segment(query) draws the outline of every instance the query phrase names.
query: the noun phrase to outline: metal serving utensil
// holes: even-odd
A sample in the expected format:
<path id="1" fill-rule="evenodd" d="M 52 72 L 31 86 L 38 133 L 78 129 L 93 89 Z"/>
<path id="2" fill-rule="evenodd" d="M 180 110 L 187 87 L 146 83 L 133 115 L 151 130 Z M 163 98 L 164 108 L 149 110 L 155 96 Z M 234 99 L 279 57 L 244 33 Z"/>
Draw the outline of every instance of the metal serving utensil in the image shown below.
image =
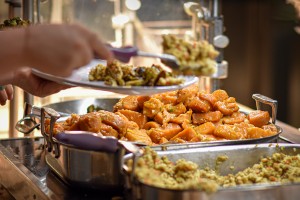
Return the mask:
<path id="1" fill-rule="evenodd" d="M 175 70 L 178 70 L 180 67 L 179 63 L 176 57 L 172 55 L 168 54 L 153 53 L 142 51 L 141 51 L 136 47 L 130 46 L 118 48 L 117 48 L 109 46 L 108 47 L 113 53 L 116 58 L 122 62 L 129 62 L 130 58 L 133 57 L 137 56 L 146 57 L 158 58 L 164 63 L 171 68 Z"/>

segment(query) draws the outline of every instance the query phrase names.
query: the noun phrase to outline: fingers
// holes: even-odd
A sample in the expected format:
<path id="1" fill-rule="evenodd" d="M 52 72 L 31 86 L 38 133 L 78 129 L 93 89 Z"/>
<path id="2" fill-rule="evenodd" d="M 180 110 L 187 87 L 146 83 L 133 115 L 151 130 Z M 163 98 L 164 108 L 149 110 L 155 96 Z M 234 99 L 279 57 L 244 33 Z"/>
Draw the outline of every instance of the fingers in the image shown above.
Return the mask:
<path id="1" fill-rule="evenodd" d="M 7 86 L 2 86 L 1 90 L 0 91 L 0 103 L 2 106 L 5 105 L 7 100 L 12 100 L 13 96 L 13 89 L 12 85 L 5 85 Z"/>
<path id="2" fill-rule="evenodd" d="M 99 58 L 109 61 L 113 59 L 113 55 L 111 51 L 109 50 L 108 49 L 99 37 L 98 37 L 94 34 L 92 34 L 90 40 L 90 44 L 94 52 Z"/>
<path id="3" fill-rule="evenodd" d="M 6 104 L 6 102 L 8 99 L 8 97 L 5 90 L 1 90 L 0 93 L 0 103 L 2 106 Z"/>
<path id="4" fill-rule="evenodd" d="M 90 31 L 84 27 L 80 25 L 76 24 L 78 25 L 72 25 L 74 26 L 83 34 L 85 35 L 89 46 L 92 50 L 92 53 L 98 55 L 96 56 L 102 59 L 107 60 L 109 61 L 113 59 L 113 53 L 107 48 L 105 44 L 100 37 L 98 37 L 95 33 Z"/>
<path id="5" fill-rule="evenodd" d="M 87 64 L 93 59 L 95 54 L 102 59 L 109 60 L 113 60 L 113 55 L 105 46 L 101 39 L 94 33 L 81 25 L 74 24 L 72 25 L 40 25 L 29 28 L 26 33 L 28 37 L 25 47 L 27 54 L 26 59 L 24 58 L 26 65 L 37 69 L 43 72 L 58 76 L 66 77 L 70 75 L 74 69 L 84 66 Z"/>
<path id="6" fill-rule="evenodd" d="M 31 69 L 29 68 L 24 68 L 15 73 L 14 84 L 29 93 L 36 96 L 43 97 L 56 93 L 60 91 L 72 87 L 67 85 L 62 85 L 39 77 L 32 74 Z"/>
<path id="7" fill-rule="evenodd" d="M 8 99 L 8 100 L 12 100 L 13 98 L 14 90 L 12 85 L 10 83 L 8 86 L 7 84 L 5 89 Z"/>

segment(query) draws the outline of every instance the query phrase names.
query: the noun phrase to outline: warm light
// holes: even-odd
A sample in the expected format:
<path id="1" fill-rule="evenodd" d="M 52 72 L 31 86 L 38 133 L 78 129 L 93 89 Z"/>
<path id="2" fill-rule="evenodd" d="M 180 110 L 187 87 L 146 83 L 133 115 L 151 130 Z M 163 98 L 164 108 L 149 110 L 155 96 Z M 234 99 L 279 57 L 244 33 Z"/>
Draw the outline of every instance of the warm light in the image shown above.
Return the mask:
<path id="1" fill-rule="evenodd" d="M 126 7 L 130 10 L 136 11 L 137 10 L 141 7 L 141 3 L 140 0 L 126 0 L 125 3 Z"/>
<path id="2" fill-rule="evenodd" d="M 112 26 L 115 28 L 120 28 L 124 27 L 124 25 L 130 21 L 129 16 L 122 14 L 118 14 L 120 15 L 116 15 L 112 17 Z"/>

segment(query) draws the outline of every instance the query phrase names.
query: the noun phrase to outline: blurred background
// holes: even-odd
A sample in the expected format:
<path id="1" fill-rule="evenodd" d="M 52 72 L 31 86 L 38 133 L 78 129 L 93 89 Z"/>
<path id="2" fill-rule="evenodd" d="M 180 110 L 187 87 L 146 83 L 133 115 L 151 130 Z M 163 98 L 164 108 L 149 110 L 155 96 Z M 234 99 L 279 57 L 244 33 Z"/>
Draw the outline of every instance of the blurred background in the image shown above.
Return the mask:
<path id="1" fill-rule="evenodd" d="M 218 9 L 217 18 L 214 18 L 213 24 L 216 28 L 216 23 L 222 22 L 220 34 L 227 36 L 230 42 L 228 46 L 219 49 L 222 53 L 222 60 L 226 60 L 228 64 L 227 76 L 222 78 L 218 86 L 227 91 L 230 96 L 236 97 L 238 102 L 251 108 L 255 108 L 255 102 L 251 97 L 253 93 L 259 93 L 274 99 L 278 100 L 278 119 L 298 128 L 300 127 L 300 45 L 300 32 L 297 28 L 299 22 L 294 7 L 283 0 L 246 0 L 242 1 L 230 0 L 220 1 Z M 195 2 L 208 7 L 213 6 L 209 3 L 214 1 L 197 0 L 195 1 L 173 0 L 56 0 L 38 0 L 40 10 L 33 12 L 33 23 L 71 23 L 78 22 L 83 24 L 96 32 L 107 41 L 116 46 L 135 45 L 144 51 L 161 52 L 161 35 L 170 33 L 183 37 L 190 37 L 193 33 L 193 19 L 184 9 L 184 3 Z M 107 92 L 93 91 L 81 88 L 73 88 L 45 98 L 34 98 L 35 104 L 45 104 L 77 98 L 94 97 L 98 98 L 117 95 Z M 0 128 L 3 133 L 7 133 L 8 127 L 4 125 L 8 123 L 8 111 L 12 104 L 0 108 L 1 123 Z M 0 18 L 1 22 L 9 17 L 11 9 L 10 3 L 19 1 L 2 1 L 0 3 Z M 16 96 L 17 100 L 15 104 L 19 107 L 18 116 L 22 116 L 22 110 L 23 100 L 20 92 Z M 153 60 L 141 59 L 135 59 L 134 63 L 153 63 Z M 23 12 L 15 5 L 15 16 Z M 78 90 L 84 90 L 81 96 L 76 95 Z"/>

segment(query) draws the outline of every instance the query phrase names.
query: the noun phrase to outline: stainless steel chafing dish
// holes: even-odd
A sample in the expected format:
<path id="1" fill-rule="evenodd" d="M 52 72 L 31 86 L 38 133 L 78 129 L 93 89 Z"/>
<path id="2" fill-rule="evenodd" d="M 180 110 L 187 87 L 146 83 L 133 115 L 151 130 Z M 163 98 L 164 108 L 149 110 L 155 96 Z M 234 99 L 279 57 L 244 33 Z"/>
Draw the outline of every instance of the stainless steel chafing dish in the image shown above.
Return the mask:
<path id="1" fill-rule="evenodd" d="M 15 126 L 17 127 L 15 128 L 32 131 L 33 128 L 40 128 L 45 140 L 46 162 L 52 171 L 57 175 L 67 184 L 73 187 L 83 187 L 89 189 L 111 190 L 120 189 L 123 187 L 124 180 L 120 169 L 122 157 L 124 156 L 126 151 L 140 151 L 131 143 L 116 140 L 118 139 L 107 137 L 96 137 L 92 133 L 76 131 L 71 134 L 61 133 L 60 136 L 65 136 L 64 138 L 56 139 L 53 135 L 51 130 L 49 135 L 45 133 L 45 127 L 44 122 L 46 118 L 50 118 L 51 124 L 54 124 L 60 116 L 68 116 L 76 108 L 78 113 L 86 113 L 86 108 L 92 103 L 97 103 L 97 106 L 107 110 L 112 110 L 112 106 L 118 99 L 88 99 L 79 101 L 71 101 L 68 105 L 63 103 L 52 104 L 51 106 L 60 110 L 62 109 L 62 112 L 56 112 L 53 108 L 45 107 L 40 108 L 26 103 L 24 115 L 26 116 Z M 29 122 L 33 123 L 35 124 L 25 124 Z M 37 117 L 40 123 L 36 122 Z M 75 137 L 68 138 L 68 136 L 73 136 Z M 66 117 L 62 117 L 62 119 L 66 119 Z"/>
<path id="2" fill-rule="evenodd" d="M 248 185 L 225 188 L 220 188 L 216 193 L 208 194 L 199 190 L 175 190 L 160 188 L 145 184 L 139 181 L 135 175 L 128 173 L 129 166 L 126 164 L 128 160 L 133 158 L 133 154 L 129 154 L 124 157 L 123 164 L 124 162 L 123 168 L 127 176 L 127 183 L 126 187 L 132 192 L 133 199 L 155 200 L 166 199 L 183 200 L 196 199 L 200 200 L 209 199 L 215 200 L 248 199 L 254 199 L 267 200 L 271 199 L 275 200 L 288 199 L 298 199 L 299 195 L 300 183 L 280 184 L 281 183 Z M 216 161 L 219 156 L 228 156 L 228 160 L 218 166 L 219 171 L 221 175 L 226 175 L 230 173 L 236 173 L 259 162 L 262 157 L 269 156 L 276 152 L 281 152 L 290 155 L 295 155 L 300 153 L 300 145 L 296 144 L 281 144 L 269 143 L 271 144 L 243 145 L 225 146 L 197 148 L 168 150 L 166 151 L 157 151 L 159 156 L 167 156 L 172 162 L 182 158 L 196 163 L 201 167 L 209 167 L 213 169 L 216 167 Z M 234 169 L 230 168 L 234 164 Z"/>
<path id="3" fill-rule="evenodd" d="M 83 114 L 88 106 L 85 102 L 84 106 L 75 101 L 55 104 L 40 109 L 33 106 L 26 107 L 25 114 L 35 113 L 41 117 L 41 132 L 45 139 L 47 150 L 46 161 L 50 168 L 63 180 L 67 183 L 73 186 L 80 186 L 96 189 L 107 189 L 111 188 L 122 187 L 123 183 L 123 176 L 120 171 L 121 165 L 121 160 L 129 144 L 114 139 L 103 137 L 107 140 L 97 142 L 97 137 L 90 138 L 91 134 L 86 134 L 82 132 L 75 133 L 77 141 L 70 144 L 54 137 L 53 130 L 55 122 L 60 119 L 64 120 L 67 118 L 59 118 L 68 113 L 76 112 Z M 272 136 L 263 138 L 243 140 L 233 140 L 209 142 L 200 142 L 181 144 L 175 144 L 171 143 L 152 147 L 156 150 L 175 150 L 213 146 L 258 143 L 272 142 L 276 140 L 281 132 L 281 128 L 277 126 L 278 133 Z M 272 109 L 272 123 L 275 123 L 276 119 L 277 102 L 264 96 L 255 94 L 253 97 L 256 101 L 259 110 L 261 103 L 270 105 Z M 111 110 L 113 106 L 119 99 L 100 99 L 98 100 L 88 100 L 89 104 L 92 102 L 104 109 Z M 50 118 L 50 134 L 46 134 L 44 122 L 46 118 Z M 108 150 L 100 146 L 106 145 L 111 144 Z M 65 133 L 57 134 L 64 137 L 69 135 Z M 94 144 L 98 147 L 93 148 Z M 84 99 L 78 102 L 84 102 Z M 55 111 L 57 108 L 60 112 Z M 75 108 L 78 110 L 73 110 Z"/>
<path id="4" fill-rule="evenodd" d="M 50 168 L 63 180 L 68 184 L 77 187 L 83 187 L 92 189 L 111 190 L 123 187 L 123 177 L 120 169 L 122 157 L 124 156 L 126 151 L 138 153 L 140 149 L 132 143 L 118 140 L 113 137 L 100 137 L 95 134 L 82 131 L 72 131 L 69 133 L 60 133 L 54 136 L 52 130 L 53 126 L 50 126 L 50 134 L 45 133 L 45 118 L 50 116 L 50 124 L 53 125 L 60 116 L 56 111 L 50 108 L 45 107 L 41 109 L 41 132 L 45 139 L 47 144 L 47 148 L 46 161 Z"/>

